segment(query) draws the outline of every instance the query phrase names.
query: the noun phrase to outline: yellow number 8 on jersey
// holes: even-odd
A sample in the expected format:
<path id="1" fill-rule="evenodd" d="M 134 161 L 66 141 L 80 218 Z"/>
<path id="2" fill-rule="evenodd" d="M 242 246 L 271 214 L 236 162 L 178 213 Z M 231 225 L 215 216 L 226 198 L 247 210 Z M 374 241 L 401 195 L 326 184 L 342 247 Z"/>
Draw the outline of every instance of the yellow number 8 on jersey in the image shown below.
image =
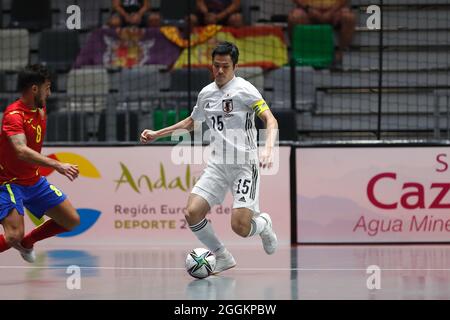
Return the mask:
<path id="1" fill-rule="evenodd" d="M 42 129 L 40 125 L 37 125 L 36 130 L 36 143 L 40 143 L 40 142 L 42 138 Z"/>
<path id="2" fill-rule="evenodd" d="M 60 197 L 62 196 L 62 192 L 53 185 L 50 185 L 50 189 L 54 191 L 56 195 Z"/>

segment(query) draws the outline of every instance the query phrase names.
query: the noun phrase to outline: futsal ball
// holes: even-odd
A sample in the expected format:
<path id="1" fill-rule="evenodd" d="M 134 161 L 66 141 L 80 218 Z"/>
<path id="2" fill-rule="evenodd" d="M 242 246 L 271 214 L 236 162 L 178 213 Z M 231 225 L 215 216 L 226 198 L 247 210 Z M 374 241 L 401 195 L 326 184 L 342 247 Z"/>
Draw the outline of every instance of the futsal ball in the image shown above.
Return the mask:
<path id="1" fill-rule="evenodd" d="M 186 258 L 186 264 L 185 264 L 187 272 L 193 277 L 200 279 L 205 278 L 213 273 L 216 265 L 216 259 L 213 253 L 209 250 L 202 248 L 196 248 L 189 253 Z"/>

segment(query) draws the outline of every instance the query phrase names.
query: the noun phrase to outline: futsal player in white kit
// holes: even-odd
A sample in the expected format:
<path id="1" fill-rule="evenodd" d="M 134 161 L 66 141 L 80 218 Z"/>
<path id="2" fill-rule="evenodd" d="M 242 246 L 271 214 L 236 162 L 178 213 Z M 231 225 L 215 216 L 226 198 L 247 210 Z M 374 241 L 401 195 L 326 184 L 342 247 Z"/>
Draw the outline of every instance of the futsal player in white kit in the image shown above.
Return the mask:
<path id="1" fill-rule="evenodd" d="M 259 167 L 271 167 L 273 163 L 273 150 L 278 129 L 278 123 L 259 92 L 251 83 L 235 75 L 239 54 L 238 48 L 233 43 L 221 42 L 212 52 L 214 82 L 203 88 L 199 94 L 197 102 L 190 116 L 174 125 L 156 131 L 145 129 L 140 136 L 141 142 L 146 143 L 162 137 L 171 135 L 174 131 L 180 129 L 193 130 L 195 122 L 206 122 L 211 132 L 211 154 L 206 169 L 192 190 L 188 200 L 186 219 L 191 229 L 198 239 L 216 255 L 215 274 L 236 266 L 235 259 L 216 235 L 211 225 L 205 217 L 208 211 L 215 205 L 222 203 L 228 190 L 231 190 L 234 199 L 231 220 L 231 226 L 234 232 L 243 237 L 260 235 L 266 254 L 273 254 L 277 247 L 277 237 L 272 228 L 270 215 L 259 211 Z M 262 154 L 258 157 L 255 122 L 255 114 L 266 124 L 266 141 Z"/>

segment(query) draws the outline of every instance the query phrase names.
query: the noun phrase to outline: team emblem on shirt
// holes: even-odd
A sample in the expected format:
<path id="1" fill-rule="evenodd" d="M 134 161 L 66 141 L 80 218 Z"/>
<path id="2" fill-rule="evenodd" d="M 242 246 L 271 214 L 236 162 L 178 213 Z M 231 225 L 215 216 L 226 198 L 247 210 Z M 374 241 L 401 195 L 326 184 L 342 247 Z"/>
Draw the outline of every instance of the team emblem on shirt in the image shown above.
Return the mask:
<path id="1" fill-rule="evenodd" d="M 222 100 L 222 108 L 225 113 L 230 113 L 233 109 L 233 100 L 231 99 L 225 99 L 227 100 Z"/>

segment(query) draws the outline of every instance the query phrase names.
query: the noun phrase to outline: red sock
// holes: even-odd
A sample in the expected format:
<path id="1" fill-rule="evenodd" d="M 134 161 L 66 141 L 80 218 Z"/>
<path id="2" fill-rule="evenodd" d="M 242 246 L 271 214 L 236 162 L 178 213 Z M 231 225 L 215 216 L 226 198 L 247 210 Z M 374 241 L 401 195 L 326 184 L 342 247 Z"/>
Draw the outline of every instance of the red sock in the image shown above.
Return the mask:
<path id="1" fill-rule="evenodd" d="M 0 252 L 3 252 L 9 249 L 10 247 L 11 246 L 7 243 L 5 238 L 4 235 L 0 235 Z"/>
<path id="2" fill-rule="evenodd" d="M 69 231 L 56 223 L 53 219 L 49 219 L 41 225 L 33 230 L 24 237 L 21 243 L 23 247 L 28 249 L 32 248 L 35 243 L 39 241 L 56 235 L 65 232 Z"/>

